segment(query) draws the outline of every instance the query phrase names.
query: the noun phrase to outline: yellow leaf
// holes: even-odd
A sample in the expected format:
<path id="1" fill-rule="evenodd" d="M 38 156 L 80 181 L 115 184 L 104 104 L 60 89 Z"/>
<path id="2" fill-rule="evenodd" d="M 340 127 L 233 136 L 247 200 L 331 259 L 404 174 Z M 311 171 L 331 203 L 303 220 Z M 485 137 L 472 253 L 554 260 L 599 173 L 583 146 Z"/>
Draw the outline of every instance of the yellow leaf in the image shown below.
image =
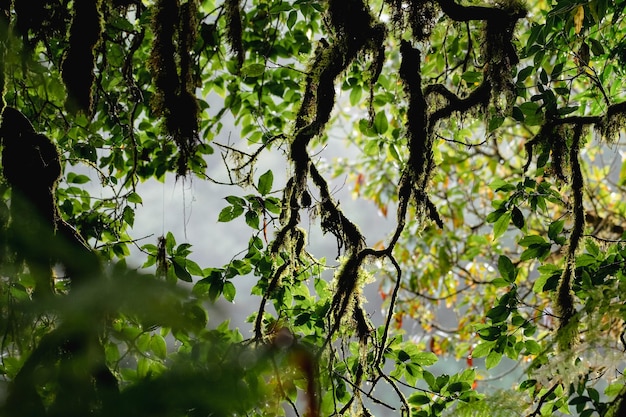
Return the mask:
<path id="1" fill-rule="evenodd" d="M 575 34 L 579 34 L 582 28 L 583 23 L 584 19 L 584 7 L 581 5 L 579 5 L 576 10 L 575 14 L 574 15 L 574 22 Z"/>

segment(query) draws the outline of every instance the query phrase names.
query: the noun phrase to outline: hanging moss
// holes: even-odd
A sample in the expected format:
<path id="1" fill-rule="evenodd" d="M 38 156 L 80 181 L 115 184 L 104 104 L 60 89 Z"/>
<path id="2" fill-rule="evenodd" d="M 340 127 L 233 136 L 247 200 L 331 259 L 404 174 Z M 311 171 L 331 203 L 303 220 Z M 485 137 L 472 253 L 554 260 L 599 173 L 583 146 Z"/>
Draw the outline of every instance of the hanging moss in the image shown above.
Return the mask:
<path id="1" fill-rule="evenodd" d="M 171 110 L 176 108 L 176 99 L 180 84 L 176 64 L 176 49 L 174 41 L 179 20 L 178 15 L 178 0 L 158 0 L 155 4 L 152 13 L 152 21 L 153 41 L 148 65 L 153 74 L 154 81 L 156 90 L 151 103 L 153 112 L 158 116 L 165 117 L 167 130 L 171 131 L 169 124 L 175 124 L 174 120 L 168 121 Z"/>
<path id="2" fill-rule="evenodd" d="M 331 27 L 334 29 L 338 37 L 346 40 L 346 46 L 350 49 L 359 47 L 363 40 L 364 36 L 364 31 L 372 27 L 373 19 L 366 4 L 362 1 L 348 0 L 328 0 L 328 14 L 330 18 Z"/>
<path id="3" fill-rule="evenodd" d="M 413 202 L 419 216 L 427 216 L 436 223 L 439 227 L 443 227 L 443 223 L 434 204 L 430 200 L 426 192 L 431 175 L 434 168 L 433 155 L 433 143 L 427 104 L 422 91 L 420 68 L 420 52 L 407 41 L 402 41 L 400 49 L 402 59 L 399 73 L 403 83 L 405 92 L 408 98 L 406 132 L 409 151 L 409 158 L 406 166 L 403 171 L 398 189 L 398 197 L 404 203 L 399 206 L 406 208 L 409 201 Z M 403 217 L 405 213 L 398 214 Z"/>
<path id="4" fill-rule="evenodd" d="M 197 33 L 196 29 L 198 25 L 197 16 L 198 12 L 196 0 L 189 0 L 180 7 L 180 19 L 178 33 L 178 54 L 180 61 L 180 77 L 178 99 L 178 106 L 171 113 L 169 130 L 173 136 L 179 150 L 177 174 L 181 176 L 185 176 L 189 168 L 189 161 L 194 155 L 199 144 L 198 132 L 199 128 L 198 120 L 200 109 L 195 94 L 196 84 L 192 63 L 192 56 L 193 48 L 197 39 Z M 173 121 L 174 126 L 170 125 Z"/>
<path id="5" fill-rule="evenodd" d="M 200 109 L 195 95 L 196 81 L 194 73 L 192 55 L 197 36 L 197 0 L 190 0 L 180 6 L 178 0 L 160 0 L 155 4 L 152 21 L 153 39 L 149 65 L 155 81 L 155 92 L 151 104 L 155 114 L 163 118 L 163 124 L 166 135 L 175 141 L 179 151 L 177 162 L 177 175 L 185 176 L 189 169 L 189 162 L 195 153 L 199 143 L 198 132 L 198 120 Z"/>
<path id="6" fill-rule="evenodd" d="M 178 54 L 180 58 L 180 78 L 182 86 L 182 90 L 193 93 L 197 85 L 197 83 L 192 66 L 192 58 L 193 48 L 196 42 L 198 35 L 197 31 L 198 23 L 198 9 L 197 0 L 188 0 L 186 4 L 181 5 L 180 12 L 180 17 L 178 39 Z"/>
<path id="7" fill-rule="evenodd" d="M 15 3 L 16 22 L 15 27 L 18 33 L 22 35 L 26 44 L 30 44 L 30 35 L 35 35 L 40 34 L 43 30 L 43 25 L 47 18 L 47 9 L 46 4 L 50 2 L 43 0 L 17 0 Z"/>
<path id="8" fill-rule="evenodd" d="M 395 32 L 401 34 L 409 27 L 413 38 L 417 41 L 422 41 L 428 39 L 433 28 L 439 11 L 436 2 L 429 0 L 416 0 L 408 3 L 401 0 L 385 0 L 391 6 L 392 22 Z"/>
<path id="9" fill-rule="evenodd" d="M 5 44 L 9 39 L 9 28 L 11 20 L 11 10 L 13 6 L 13 0 L 0 0 L 0 43 Z"/>
<path id="10" fill-rule="evenodd" d="M 599 123 L 596 124 L 596 129 L 606 141 L 613 143 L 619 140 L 620 134 L 626 127 L 626 102 L 615 105 L 609 106 L 606 113 Z"/>
<path id="11" fill-rule="evenodd" d="M 328 42 L 323 38 L 319 41 L 314 53 L 313 58 L 307 69 L 307 74 L 305 82 L 305 88 L 303 98 L 300 104 L 300 107 L 296 116 L 294 128 L 296 132 L 309 124 L 313 121 L 315 114 L 315 108 L 314 103 L 316 95 L 316 89 L 311 88 L 319 77 L 319 72 L 325 65 L 324 61 L 328 59 L 325 52 L 329 47 Z"/>
<path id="12" fill-rule="evenodd" d="M 550 155 L 551 159 L 551 169 L 547 172 L 556 178 L 567 183 L 566 168 L 568 159 L 567 148 L 567 136 L 572 133 L 566 124 L 556 124 L 552 122 L 548 122 L 543 125 L 535 137 L 525 144 L 525 148 L 527 152 L 527 160 L 524 166 L 524 172 L 528 169 L 532 160 L 534 152 L 537 148 L 541 150 L 541 153 L 546 153 Z"/>
<path id="13" fill-rule="evenodd" d="M 486 20 L 482 45 L 484 61 L 486 66 L 485 71 L 485 76 L 490 82 L 492 89 L 492 105 L 499 114 L 508 114 L 515 98 L 515 86 L 513 80 L 514 70 L 519 61 L 513 42 L 514 29 L 518 20 L 525 16 L 526 12 L 522 5 L 513 3 L 501 9 L 504 13 L 500 16 Z"/>
<path id="14" fill-rule="evenodd" d="M 385 57 L 385 48 L 384 41 L 387 35 L 386 28 L 382 25 L 375 25 L 371 31 L 371 36 L 365 49 L 372 55 L 372 61 L 368 70 L 369 98 L 369 108 L 368 108 L 370 124 L 373 124 L 375 115 L 374 102 L 374 92 L 375 86 L 383 68 Z"/>
<path id="15" fill-rule="evenodd" d="M 365 246 L 365 239 L 357 226 L 347 218 L 339 208 L 333 198 L 326 182 L 315 166 L 311 165 L 311 178 L 320 191 L 321 205 L 320 204 L 321 218 L 321 226 L 324 233 L 332 233 L 337 239 L 339 251 L 345 244 L 345 248 L 348 253 L 356 253 L 362 250 Z"/>
<path id="16" fill-rule="evenodd" d="M 21 36 L 26 47 L 31 49 L 39 42 L 54 36 L 61 37 L 65 37 L 70 16 L 67 4 L 67 0 L 20 0 L 14 2 L 14 11 L 16 16 L 14 28 L 17 34 Z M 12 2 L 7 0 L 6 5 Z"/>
<path id="17" fill-rule="evenodd" d="M 11 16 L 12 0 L 0 0 L 0 114 L 1 114 L 6 104 L 5 99 L 5 92 L 6 82 L 5 76 L 6 67 L 5 69 L 6 56 L 10 40 L 9 31 Z"/>
<path id="18" fill-rule="evenodd" d="M 243 64 L 244 60 L 244 51 L 242 37 L 241 0 L 225 0 L 223 5 L 226 18 L 226 37 L 232 51 L 235 55 L 240 69 Z"/>
<path id="19" fill-rule="evenodd" d="M 93 1 L 74 1 L 72 23 L 70 28 L 69 43 L 62 64 L 61 74 L 67 90 L 67 96 L 65 104 L 66 109 L 71 113 L 83 112 L 90 116 L 93 111 L 93 87 L 95 80 L 94 70 L 95 66 L 95 49 L 101 38 L 103 29 L 102 12 L 102 0 Z"/>

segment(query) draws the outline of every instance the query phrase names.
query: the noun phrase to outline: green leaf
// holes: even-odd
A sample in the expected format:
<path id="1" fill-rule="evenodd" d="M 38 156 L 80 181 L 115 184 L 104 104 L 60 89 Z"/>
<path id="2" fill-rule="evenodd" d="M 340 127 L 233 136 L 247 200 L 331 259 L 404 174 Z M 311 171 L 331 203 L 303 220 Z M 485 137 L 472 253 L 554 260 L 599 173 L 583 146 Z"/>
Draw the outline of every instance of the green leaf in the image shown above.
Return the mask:
<path id="1" fill-rule="evenodd" d="M 589 254 L 584 253 L 578 256 L 577 256 L 575 261 L 576 267 L 583 267 L 591 265 L 598 263 L 598 260 L 593 256 Z"/>
<path id="2" fill-rule="evenodd" d="M 500 255 L 498 259 L 498 270 L 503 278 L 508 282 L 512 284 L 515 280 L 517 272 L 515 267 L 512 261 L 506 256 Z"/>
<path id="3" fill-rule="evenodd" d="M 448 385 L 447 390 L 450 393 L 454 393 L 466 391 L 470 389 L 471 389 L 471 385 L 469 383 L 465 382 L 453 382 Z"/>
<path id="4" fill-rule="evenodd" d="M 141 246 L 141 249 L 151 254 L 156 254 L 158 250 L 157 246 L 153 244 L 146 244 Z"/>
<path id="5" fill-rule="evenodd" d="M 414 355 L 411 357 L 412 361 L 420 365 L 421 366 L 429 366 L 435 364 L 438 360 L 438 358 L 434 353 L 430 352 L 418 352 L 418 353 Z"/>
<path id="6" fill-rule="evenodd" d="M 232 302 L 233 302 L 236 294 L 236 290 L 235 286 L 231 281 L 227 280 L 224 283 L 222 291 L 224 297 L 227 301 Z"/>
<path id="7" fill-rule="evenodd" d="M 430 403 L 430 399 L 427 395 L 419 393 L 412 393 L 407 400 L 409 404 L 416 406 L 419 406 L 424 405 Z"/>
<path id="8" fill-rule="evenodd" d="M 230 204 L 236 206 L 245 206 L 247 201 L 240 197 L 231 195 L 224 198 Z"/>
<path id="9" fill-rule="evenodd" d="M 244 66 L 241 71 L 243 76 L 248 77 L 260 77 L 265 71 L 265 65 L 258 63 L 255 63 Z"/>
<path id="10" fill-rule="evenodd" d="M 175 257 L 172 259 L 172 263 L 176 276 L 181 280 L 187 282 L 192 282 L 193 280 L 190 274 L 186 269 L 186 262 L 184 258 Z"/>
<path id="11" fill-rule="evenodd" d="M 612 383 L 605 388 L 604 393 L 607 397 L 612 398 L 618 395 L 624 388 L 624 383 L 620 381 Z"/>
<path id="12" fill-rule="evenodd" d="M 268 197 L 264 200 L 263 204 L 266 210 L 267 209 L 270 213 L 275 214 L 280 214 L 281 210 L 282 204 L 280 200 L 274 197 Z"/>
<path id="13" fill-rule="evenodd" d="M 528 235 L 530 236 L 525 236 L 521 239 L 518 242 L 519 245 L 523 247 L 528 247 L 532 245 L 539 245 L 547 243 L 545 239 L 541 236 L 537 235 Z"/>
<path id="14" fill-rule="evenodd" d="M 488 223 L 494 223 L 507 212 L 505 209 L 498 209 L 488 214 L 485 220 Z"/>
<path id="15" fill-rule="evenodd" d="M 374 129 L 377 134 L 382 135 L 386 133 L 388 129 L 388 121 L 385 112 L 382 112 L 382 111 L 377 113 L 374 119 Z"/>
<path id="16" fill-rule="evenodd" d="M 491 369 L 498 365 L 500 362 L 502 358 L 502 353 L 494 351 L 491 351 L 487 356 L 485 362 L 486 369 Z"/>
<path id="17" fill-rule="evenodd" d="M 601 252 L 599 247 L 596 243 L 591 240 L 587 240 L 585 243 L 585 248 L 590 255 L 596 258 L 598 258 L 599 257 Z"/>
<path id="18" fill-rule="evenodd" d="M 157 357 L 161 359 L 165 359 L 167 355 L 167 345 L 165 339 L 161 336 L 157 334 L 153 334 L 150 339 L 149 348 Z"/>
<path id="19" fill-rule="evenodd" d="M 517 82 L 518 82 L 526 80 L 535 69 L 534 66 L 528 66 L 518 71 Z"/>
<path id="20" fill-rule="evenodd" d="M 204 276 L 203 271 L 197 263 L 189 259 L 186 259 L 185 262 L 186 268 L 189 273 L 194 276 Z"/>
<path id="21" fill-rule="evenodd" d="M 502 305 L 497 305 L 487 312 L 486 316 L 491 319 L 495 323 L 502 322 L 506 320 L 510 313 L 510 309 L 506 306 Z"/>
<path id="22" fill-rule="evenodd" d="M 523 114 L 528 117 L 536 116 L 540 111 L 540 105 L 534 102 L 524 102 L 526 103 L 522 103 L 519 107 Z"/>
<path id="23" fill-rule="evenodd" d="M 388 148 L 391 155 L 393 159 L 399 162 L 402 162 L 399 152 L 398 148 L 395 143 L 391 143 Z"/>
<path id="24" fill-rule="evenodd" d="M 130 203 L 138 204 L 142 204 L 143 202 L 141 197 L 135 192 L 131 192 L 127 197 L 127 201 Z"/>
<path id="25" fill-rule="evenodd" d="M 504 117 L 498 116 L 497 116 L 490 118 L 488 128 L 489 132 L 491 132 L 495 130 L 500 127 L 503 123 L 504 121 Z"/>
<path id="26" fill-rule="evenodd" d="M 498 326 L 489 326 L 491 327 L 486 327 L 477 331 L 478 335 L 483 339 L 487 341 L 494 341 L 498 339 L 502 333 L 502 329 Z"/>
<path id="27" fill-rule="evenodd" d="M 83 184 L 88 182 L 92 180 L 88 176 L 81 174 L 76 174 L 72 172 L 69 172 L 67 176 L 67 181 L 68 183 L 79 184 Z"/>
<path id="28" fill-rule="evenodd" d="M 478 71 L 466 71 L 466 72 L 462 74 L 461 78 L 469 84 L 475 84 L 479 83 L 482 79 L 483 75 L 482 72 Z"/>
<path id="29" fill-rule="evenodd" d="M 433 374 L 425 370 L 423 372 L 423 377 L 426 382 L 431 390 L 436 391 L 438 391 L 437 382 L 436 384 L 436 379 Z"/>
<path id="30" fill-rule="evenodd" d="M 510 286 L 511 283 L 504 279 L 500 277 L 496 278 L 491 281 L 491 284 L 498 288 L 501 288 Z"/>
<path id="31" fill-rule="evenodd" d="M 537 294 L 539 294 L 544 291 L 544 287 L 548 279 L 548 275 L 540 275 L 535 281 L 533 284 L 533 292 Z"/>
<path id="32" fill-rule="evenodd" d="M 439 392 L 449 381 L 450 379 L 449 375 L 445 374 L 442 374 L 436 378 L 437 391 Z"/>
<path id="33" fill-rule="evenodd" d="M 229 222 L 238 217 L 244 213 L 244 208 L 241 206 L 228 206 L 222 209 L 218 217 L 218 222 Z"/>
<path id="34" fill-rule="evenodd" d="M 369 125 L 370 124 L 367 119 L 360 119 L 358 124 L 359 128 L 359 131 L 364 135 L 370 137 L 376 137 L 379 135 L 378 134 L 374 127 Z"/>
<path id="35" fill-rule="evenodd" d="M 565 221 L 563 220 L 553 221 L 549 226 L 548 232 L 548 236 L 551 240 L 556 241 L 558 238 L 563 229 Z"/>
<path id="36" fill-rule="evenodd" d="M 401 362 L 405 362 L 411 359 L 411 356 L 404 350 L 399 350 L 397 354 L 398 358 Z"/>
<path id="37" fill-rule="evenodd" d="M 524 342 L 525 348 L 526 350 L 526 354 L 535 355 L 539 354 L 541 351 L 541 346 L 534 340 L 529 339 Z"/>
<path id="38" fill-rule="evenodd" d="M 258 181 L 258 186 L 257 186 L 259 193 L 263 196 L 264 196 L 270 193 L 272 188 L 273 182 L 273 173 L 271 170 L 267 170 L 263 175 L 261 175 Z"/>
<path id="39" fill-rule="evenodd" d="M 291 10 L 289 13 L 287 20 L 287 27 L 290 29 L 292 29 L 296 22 L 297 18 L 297 13 L 295 10 Z"/>
<path id="40" fill-rule="evenodd" d="M 557 112 L 560 115 L 565 115 L 570 114 L 578 110 L 579 106 L 566 106 L 568 107 L 563 107 L 558 109 Z"/>
<path id="41" fill-rule="evenodd" d="M 516 186 L 502 179 L 498 178 L 497 178 L 489 184 L 489 187 L 495 192 L 501 191 L 506 192 L 512 191 L 516 189 Z"/>
<path id="42" fill-rule="evenodd" d="M 246 212 L 245 217 L 245 221 L 247 225 L 256 230 L 259 230 L 260 226 L 260 221 L 258 213 L 254 211 L 250 210 Z"/>
<path id="43" fill-rule="evenodd" d="M 516 206 L 514 206 L 511 213 L 512 219 L 512 224 L 519 229 L 523 229 L 525 225 L 525 220 L 523 215 L 520 209 Z"/>
<path id="44" fill-rule="evenodd" d="M 174 236 L 171 232 L 167 232 L 165 239 L 165 245 L 166 253 L 169 255 L 174 255 L 174 248 L 176 245 L 176 241 Z"/>
<path id="45" fill-rule="evenodd" d="M 133 227 L 135 218 L 135 212 L 131 207 L 127 206 L 125 206 L 122 214 L 124 221 L 131 227 Z"/>
<path id="46" fill-rule="evenodd" d="M 603 55 L 605 52 L 604 48 L 601 42 L 596 39 L 589 37 L 586 39 L 590 41 L 590 47 L 591 51 L 594 55 L 595 56 Z"/>
<path id="47" fill-rule="evenodd" d="M 549 254 L 552 246 L 548 243 L 544 243 L 542 244 L 533 244 L 529 246 L 526 250 L 524 250 L 520 256 L 520 260 L 524 261 L 532 259 L 545 259 Z"/>
<path id="48" fill-rule="evenodd" d="M 252 271 L 252 267 L 250 264 L 250 260 L 248 259 L 243 260 L 239 259 L 236 259 L 231 262 L 229 266 L 236 271 L 238 275 L 246 275 Z"/>
<path id="49" fill-rule="evenodd" d="M 496 239 L 500 236 L 505 233 L 508 228 L 511 218 L 511 212 L 505 212 L 495 221 L 493 229 L 494 239 Z"/>
<path id="50" fill-rule="evenodd" d="M 479 358 L 487 356 L 492 349 L 496 342 L 494 341 L 482 341 L 475 346 L 472 352 L 472 357 L 477 358 Z"/>
<path id="51" fill-rule="evenodd" d="M 362 89 L 358 86 L 353 86 L 351 90 L 349 98 L 351 106 L 355 106 L 359 103 L 362 96 Z"/>

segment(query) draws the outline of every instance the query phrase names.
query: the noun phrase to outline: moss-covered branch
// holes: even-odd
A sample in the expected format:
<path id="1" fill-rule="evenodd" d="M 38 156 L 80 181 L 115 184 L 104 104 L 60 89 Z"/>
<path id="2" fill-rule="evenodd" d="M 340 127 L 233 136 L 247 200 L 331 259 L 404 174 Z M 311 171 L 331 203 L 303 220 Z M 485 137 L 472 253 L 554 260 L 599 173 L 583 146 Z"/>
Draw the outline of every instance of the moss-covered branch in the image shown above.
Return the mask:
<path id="1" fill-rule="evenodd" d="M 560 319 L 559 330 L 559 344 L 562 348 L 571 344 L 577 333 L 577 330 L 571 321 L 575 314 L 574 301 L 571 289 L 571 281 L 575 274 L 576 262 L 576 253 L 584 233 L 585 219 L 585 215 L 583 203 L 583 194 L 584 180 L 579 159 L 579 151 L 580 141 L 583 134 L 583 124 L 578 124 L 573 127 L 572 138 L 572 142 L 569 153 L 571 176 L 572 201 L 573 224 L 569 239 L 569 245 L 567 251 L 566 264 L 558 286 L 556 298 L 556 309 Z"/>
<path id="2" fill-rule="evenodd" d="M 478 20 L 494 22 L 508 20 L 512 18 L 518 19 L 523 17 L 527 14 L 524 10 L 518 7 L 513 9 L 509 8 L 478 6 L 464 6 L 457 3 L 453 0 L 436 0 L 442 10 L 450 19 L 461 22 L 475 21 Z"/>

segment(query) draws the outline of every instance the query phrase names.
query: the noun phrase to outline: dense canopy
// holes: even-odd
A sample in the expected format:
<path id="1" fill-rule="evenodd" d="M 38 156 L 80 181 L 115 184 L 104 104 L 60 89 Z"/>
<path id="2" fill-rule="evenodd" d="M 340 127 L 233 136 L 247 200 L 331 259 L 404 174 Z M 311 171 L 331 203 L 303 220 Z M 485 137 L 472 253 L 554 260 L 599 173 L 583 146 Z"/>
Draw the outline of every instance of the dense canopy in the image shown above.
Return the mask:
<path id="1" fill-rule="evenodd" d="M 626 167 L 622 132 L 626 126 L 626 0 L 560 0 L 523 3 L 516 0 L 0 0 L 0 58 L 2 171 L 0 213 L 0 307 L 2 416 L 279 416 L 388 415 L 411 416 L 618 416 L 626 414 L 624 364 L 626 345 Z M 221 264 L 206 264 L 211 248 L 186 239 L 182 230 L 162 231 L 162 236 L 136 236 L 133 228 L 151 179 L 165 182 L 171 176 L 179 183 L 206 183 L 210 193 L 227 192 L 219 211 L 202 213 L 202 222 L 226 223 L 244 239 Z M 214 304 L 223 299 L 248 318 L 246 331 L 213 319 Z M 392 225 L 378 243 L 368 235 L 376 224 Z M 357 204 L 339 204 L 337 183 L 351 193 Z M 364 219 L 359 208 L 374 204 L 380 217 Z M 330 257 L 316 252 L 320 242 L 336 249 Z M 244 278 L 255 282 L 250 295 L 242 292 Z"/>

